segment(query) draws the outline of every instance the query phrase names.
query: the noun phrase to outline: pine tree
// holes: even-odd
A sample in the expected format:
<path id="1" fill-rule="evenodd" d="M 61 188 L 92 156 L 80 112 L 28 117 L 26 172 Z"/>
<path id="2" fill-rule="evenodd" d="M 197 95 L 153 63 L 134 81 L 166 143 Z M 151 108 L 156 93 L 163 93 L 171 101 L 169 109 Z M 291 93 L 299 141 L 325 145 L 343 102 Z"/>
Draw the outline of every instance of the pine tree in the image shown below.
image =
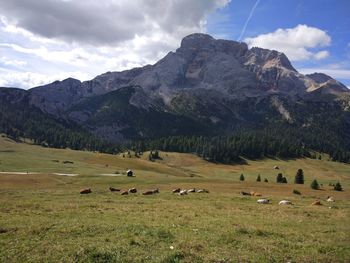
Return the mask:
<path id="1" fill-rule="evenodd" d="M 283 177 L 282 173 L 278 173 L 277 177 L 276 178 L 276 182 L 278 183 L 282 183 Z"/>
<path id="2" fill-rule="evenodd" d="M 319 185 L 316 179 L 314 179 L 311 184 L 312 185 L 310 185 L 312 189 L 317 190 L 319 189 Z"/>
<path id="3" fill-rule="evenodd" d="M 338 181 L 334 186 L 334 190 L 337 191 L 342 191 L 343 190 L 341 185 Z"/>
<path id="4" fill-rule="evenodd" d="M 243 174 L 241 174 L 239 179 L 240 181 L 244 181 L 245 179 Z"/>
<path id="5" fill-rule="evenodd" d="M 303 171 L 302 169 L 298 169 L 297 174 L 296 174 L 294 183 L 297 184 L 304 184 L 304 176 Z"/>
<path id="6" fill-rule="evenodd" d="M 259 174 L 256 180 L 257 182 L 261 182 L 261 178 L 260 174 Z"/>
<path id="7" fill-rule="evenodd" d="M 264 182 L 266 182 L 267 184 L 268 180 L 267 177 L 266 179 L 265 177 Z"/>

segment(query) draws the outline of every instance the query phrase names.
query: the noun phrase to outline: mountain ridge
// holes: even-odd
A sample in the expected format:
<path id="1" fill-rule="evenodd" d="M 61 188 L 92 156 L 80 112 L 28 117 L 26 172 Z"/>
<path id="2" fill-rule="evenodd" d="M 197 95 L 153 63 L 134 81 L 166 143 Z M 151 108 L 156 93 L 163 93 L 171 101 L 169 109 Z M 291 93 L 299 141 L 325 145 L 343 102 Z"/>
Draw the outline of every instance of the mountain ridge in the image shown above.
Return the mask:
<path id="1" fill-rule="evenodd" d="M 33 96 L 32 104 L 51 113 L 59 112 L 66 109 L 77 101 L 85 97 L 103 94 L 125 86 L 140 86 L 153 97 L 161 98 L 166 105 L 177 90 L 192 88 L 217 89 L 220 85 L 221 91 L 226 90 L 226 95 L 233 96 L 261 96 L 267 93 L 283 93 L 287 95 L 296 95 L 314 91 L 320 88 L 331 91 L 331 93 L 347 92 L 346 87 L 335 80 L 330 85 L 325 85 L 328 80 L 334 80 L 327 75 L 327 81 L 321 82 L 315 80 L 309 75 L 303 75 L 297 72 L 284 54 L 277 51 L 254 47 L 249 49 L 245 43 L 227 40 L 217 40 L 208 35 L 196 33 L 188 36 L 183 39 L 179 48 L 174 52 L 170 52 L 155 64 L 119 72 L 108 72 L 97 76 L 91 80 L 82 82 L 69 78 L 60 82 L 56 81 L 50 84 L 28 90 Z M 54 100 L 49 91 L 55 89 L 54 96 L 58 97 L 70 95 L 72 99 L 61 104 L 53 102 L 55 106 L 50 108 L 44 103 L 39 103 L 44 97 L 51 105 Z"/>
<path id="2" fill-rule="evenodd" d="M 274 132 L 278 126 L 285 133 L 289 129 L 294 129 L 296 134 L 306 137 L 300 141 L 298 145 L 308 144 L 312 148 L 327 151 L 335 151 L 337 147 L 350 151 L 350 139 L 346 132 L 350 127 L 350 91 L 341 83 L 324 74 L 318 73 L 307 75 L 300 74 L 292 65 L 286 56 L 281 52 L 254 47 L 249 49 L 246 43 L 227 40 L 215 39 L 209 35 L 196 33 L 183 38 L 179 48 L 170 52 L 155 64 L 119 72 L 107 72 L 87 81 L 81 81 L 71 78 L 23 91 L 16 90 L 5 92 L 0 91 L 0 97 L 5 100 L 19 102 L 24 95 L 31 106 L 39 109 L 50 118 L 54 118 L 76 123 L 98 137 L 111 142 L 123 142 L 173 136 L 224 136 L 233 134 L 239 130 L 255 131 L 267 129 Z M 334 143 L 334 147 L 325 142 L 322 147 L 322 138 L 313 139 L 312 134 L 316 132 Z M 333 127 L 323 127 L 327 125 L 326 119 Z M 340 143 L 343 138 L 345 143 Z M 6 108 L 2 112 L 6 114 Z"/>

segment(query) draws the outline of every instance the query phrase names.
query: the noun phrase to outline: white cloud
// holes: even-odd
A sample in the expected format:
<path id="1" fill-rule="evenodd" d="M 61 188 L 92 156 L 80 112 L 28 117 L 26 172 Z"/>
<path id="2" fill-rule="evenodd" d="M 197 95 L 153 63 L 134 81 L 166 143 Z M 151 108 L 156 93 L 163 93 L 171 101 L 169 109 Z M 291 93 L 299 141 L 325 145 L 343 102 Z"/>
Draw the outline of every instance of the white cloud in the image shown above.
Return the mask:
<path id="1" fill-rule="evenodd" d="M 328 51 L 322 50 L 317 52 L 313 52 L 312 49 L 315 48 L 324 47 L 330 45 L 331 41 L 331 37 L 324 31 L 320 29 L 314 27 L 310 27 L 306 25 L 299 25 L 293 28 L 282 29 L 278 29 L 274 32 L 260 35 L 256 37 L 251 38 L 247 38 L 244 40 L 250 47 L 254 46 L 264 48 L 277 50 L 286 54 L 290 60 L 294 61 L 310 59 L 317 59 L 317 60 L 325 58 L 329 55 Z"/>
<path id="2" fill-rule="evenodd" d="M 83 79 L 87 77 L 85 73 L 79 72 L 62 72 L 54 74 L 49 75 L 31 72 L 21 72 L 1 69 L 0 72 L 1 77 L 0 80 L 0 87 L 20 87 L 26 89 L 33 87 L 47 84 L 59 79 L 62 80 L 71 77 L 79 79 Z"/>
<path id="3" fill-rule="evenodd" d="M 316 60 L 320 60 L 328 57 L 329 56 L 329 52 L 324 50 L 322 51 L 320 51 L 314 54 L 313 56 Z"/>
<path id="4" fill-rule="evenodd" d="M 13 59 L 10 59 L 4 56 L 5 57 L 0 57 L 0 65 L 2 64 L 6 66 L 10 66 L 19 67 L 27 65 L 27 62 L 25 61 Z"/>
<path id="5" fill-rule="evenodd" d="M 162 1 L 152 0 L 106 0 L 102 1 L 88 0 L 47 0 L 43 1 L 31 0 L 18 0 L 0 1 L 0 54 L 5 54 L 8 59 L 7 63 L 0 64 L 0 84 L 27 88 L 70 76 L 85 80 L 107 71 L 118 71 L 154 63 L 170 51 L 178 47 L 182 38 L 187 35 L 194 32 L 205 32 L 206 16 L 217 9 L 225 6 L 231 0 L 166 0 Z M 26 64 L 18 65 L 24 60 Z M 20 62 L 16 67 L 15 62 Z"/>

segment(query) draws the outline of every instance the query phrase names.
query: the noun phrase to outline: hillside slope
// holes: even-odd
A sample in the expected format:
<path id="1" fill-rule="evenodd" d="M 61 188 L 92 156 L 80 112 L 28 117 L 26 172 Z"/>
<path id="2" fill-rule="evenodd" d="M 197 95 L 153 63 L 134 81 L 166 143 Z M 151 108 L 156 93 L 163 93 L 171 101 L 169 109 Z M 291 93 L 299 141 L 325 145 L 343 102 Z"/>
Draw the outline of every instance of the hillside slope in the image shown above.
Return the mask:
<path id="1" fill-rule="evenodd" d="M 284 137 L 285 141 L 295 142 L 295 147 L 324 152 L 332 155 L 333 159 L 348 162 L 350 158 L 350 92 L 344 85 L 324 74 L 319 73 L 303 75 L 296 71 L 284 53 L 254 47 L 249 49 L 245 43 L 217 39 L 205 34 L 192 34 L 183 39 L 180 46 L 175 52 L 171 52 L 155 64 L 120 72 L 108 72 L 98 76 L 92 80 L 83 82 L 71 78 L 28 90 L 9 89 L 0 92 L 0 98 L 3 102 L 1 117 L 4 121 L 0 131 L 7 133 L 15 119 L 11 114 L 13 110 L 11 105 L 27 105 L 26 112 L 37 112 L 33 115 L 43 114 L 54 122 L 69 123 L 65 127 L 75 126 L 77 130 L 87 132 L 92 137 L 98 137 L 112 143 L 121 143 L 175 136 L 234 136 L 238 133 L 256 133 L 256 137 L 266 134 L 273 134 L 277 139 Z M 16 121 L 17 130 L 33 138 L 27 125 L 20 126 Z M 295 157 L 293 153 L 287 157 Z M 65 147 L 64 143 L 58 147 Z"/>

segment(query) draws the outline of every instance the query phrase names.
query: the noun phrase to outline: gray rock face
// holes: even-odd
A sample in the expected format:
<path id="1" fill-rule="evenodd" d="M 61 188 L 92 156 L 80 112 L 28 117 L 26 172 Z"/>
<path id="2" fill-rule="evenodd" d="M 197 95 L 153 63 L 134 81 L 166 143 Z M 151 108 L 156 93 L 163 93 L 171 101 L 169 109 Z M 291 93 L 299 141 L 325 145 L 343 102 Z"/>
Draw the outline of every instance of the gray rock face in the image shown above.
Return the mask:
<path id="1" fill-rule="evenodd" d="M 30 103 L 38 107 L 43 111 L 50 114 L 57 115 L 61 115 L 78 100 L 82 97 L 83 91 L 81 88 L 81 81 L 71 78 L 61 81 L 56 81 L 52 83 L 47 85 L 34 88 L 30 90 Z"/>
<path id="2" fill-rule="evenodd" d="M 326 94 L 331 94 L 336 95 L 344 93 L 349 93 L 349 89 L 344 85 L 336 80 L 325 74 L 321 73 L 313 73 L 305 76 L 311 79 L 318 84 L 314 90 L 310 89 L 308 90 L 319 92 L 317 93 Z"/>
<path id="3" fill-rule="evenodd" d="M 30 89 L 30 102 L 44 111 L 56 115 L 60 115 L 84 98 L 107 93 L 128 86 L 139 86 L 145 91 L 136 93 L 130 100 L 133 105 L 142 108 L 170 106 L 171 102 L 179 93 L 191 90 L 191 94 L 202 93 L 202 90 L 214 90 L 219 92 L 221 96 L 234 99 L 243 99 L 247 97 L 254 97 L 265 96 L 269 94 L 283 94 L 289 96 L 302 95 L 310 92 L 329 93 L 335 94 L 349 91 L 345 86 L 325 74 L 316 73 L 311 75 L 302 75 L 295 70 L 286 56 L 282 53 L 272 50 L 257 48 L 248 49 L 247 44 L 234 41 L 215 39 L 209 35 L 196 33 L 188 36 L 183 39 L 179 48 L 174 52 L 168 53 L 165 57 L 155 64 L 120 72 L 108 72 L 98 76 L 92 80 L 83 82 L 72 79 L 56 82 L 40 87 Z M 160 99 L 164 103 L 159 103 Z"/>

